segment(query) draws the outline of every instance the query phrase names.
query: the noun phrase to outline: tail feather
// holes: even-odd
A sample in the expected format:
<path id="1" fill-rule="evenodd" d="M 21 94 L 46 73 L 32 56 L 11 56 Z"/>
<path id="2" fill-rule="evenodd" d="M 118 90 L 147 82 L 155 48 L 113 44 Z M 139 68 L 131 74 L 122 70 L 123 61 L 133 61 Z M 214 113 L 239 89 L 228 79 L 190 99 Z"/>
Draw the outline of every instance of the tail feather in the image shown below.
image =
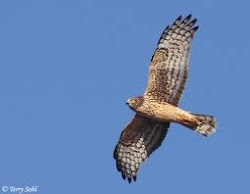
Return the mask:
<path id="1" fill-rule="evenodd" d="M 215 117 L 207 115 L 196 114 L 190 113 L 191 114 L 188 120 L 186 120 L 183 122 L 180 123 L 187 127 L 198 132 L 199 133 L 205 136 L 208 136 L 212 134 L 216 131 L 216 121 Z"/>
<path id="2" fill-rule="evenodd" d="M 208 136 L 212 134 L 216 131 L 216 121 L 215 117 L 206 115 L 196 114 L 192 114 L 194 115 L 196 120 L 197 120 L 197 124 L 194 129 L 199 133 L 205 136 Z"/>

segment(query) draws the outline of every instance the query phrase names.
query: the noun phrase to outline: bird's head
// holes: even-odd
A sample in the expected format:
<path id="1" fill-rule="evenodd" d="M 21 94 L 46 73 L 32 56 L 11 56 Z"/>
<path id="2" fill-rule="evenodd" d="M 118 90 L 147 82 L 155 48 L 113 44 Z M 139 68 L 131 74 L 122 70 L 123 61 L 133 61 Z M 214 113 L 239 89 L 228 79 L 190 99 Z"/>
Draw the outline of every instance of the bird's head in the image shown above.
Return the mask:
<path id="1" fill-rule="evenodd" d="M 137 97 L 133 98 L 129 98 L 126 102 L 126 103 L 131 109 L 135 111 L 141 106 L 143 102 L 143 98 L 141 97 Z"/>

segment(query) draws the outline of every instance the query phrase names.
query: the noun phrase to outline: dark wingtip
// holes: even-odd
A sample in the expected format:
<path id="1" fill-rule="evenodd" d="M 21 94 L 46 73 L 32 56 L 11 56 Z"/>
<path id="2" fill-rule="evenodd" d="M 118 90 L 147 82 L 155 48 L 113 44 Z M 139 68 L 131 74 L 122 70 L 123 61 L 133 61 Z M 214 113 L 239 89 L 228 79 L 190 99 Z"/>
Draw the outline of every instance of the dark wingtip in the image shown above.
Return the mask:
<path id="1" fill-rule="evenodd" d="M 180 15 L 176 20 L 176 21 L 180 21 L 182 19 L 182 15 Z"/>
<path id="2" fill-rule="evenodd" d="M 133 180 L 134 182 L 138 179 L 137 178 L 136 176 L 132 176 L 132 178 L 127 176 L 125 175 L 127 174 L 122 174 L 122 177 L 125 181 L 127 178 L 128 183 L 131 183 Z"/>
<path id="3" fill-rule="evenodd" d="M 192 29 L 194 32 L 198 30 L 199 28 L 199 26 L 197 26 Z"/>
<path id="4" fill-rule="evenodd" d="M 190 23 L 192 25 L 193 25 L 197 22 L 197 18 L 193 19 Z"/>
<path id="5" fill-rule="evenodd" d="M 190 20 L 192 16 L 192 14 L 190 14 L 184 19 Z"/>

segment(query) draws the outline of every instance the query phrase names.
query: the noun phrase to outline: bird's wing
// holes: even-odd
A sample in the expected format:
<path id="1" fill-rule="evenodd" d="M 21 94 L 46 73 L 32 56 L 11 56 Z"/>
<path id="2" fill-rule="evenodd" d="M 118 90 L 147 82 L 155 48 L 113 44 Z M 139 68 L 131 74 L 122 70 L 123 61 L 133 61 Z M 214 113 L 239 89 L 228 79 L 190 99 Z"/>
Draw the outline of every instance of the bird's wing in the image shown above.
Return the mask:
<path id="1" fill-rule="evenodd" d="M 197 19 L 191 20 L 191 14 L 182 20 L 181 16 L 177 18 L 173 25 L 167 27 L 162 34 L 160 38 L 156 49 L 151 61 L 149 69 L 149 75 L 148 84 L 144 95 L 146 95 L 158 101 L 162 101 L 170 103 L 177 106 L 183 92 L 188 75 L 188 61 L 191 41 L 195 33 L 199 26 L 195 26 Z"/>
<path id="2" fill-rule="evenodd" d="M 160 146 L 165 137 L 168 130 L 170 124 L 156 121 L 141 116 L 136 114 L 132 121 L 126 126 L 121 134 L 119 141 L 114 151 L 114 157 L 116 160 L 117 169 L 121 172 L 123 178 L 126 179 L 126 177 L 130 183 L 132 180 L 136 181 L 136 175 L 142 162 L 149 157 L 152 152 Z"/>

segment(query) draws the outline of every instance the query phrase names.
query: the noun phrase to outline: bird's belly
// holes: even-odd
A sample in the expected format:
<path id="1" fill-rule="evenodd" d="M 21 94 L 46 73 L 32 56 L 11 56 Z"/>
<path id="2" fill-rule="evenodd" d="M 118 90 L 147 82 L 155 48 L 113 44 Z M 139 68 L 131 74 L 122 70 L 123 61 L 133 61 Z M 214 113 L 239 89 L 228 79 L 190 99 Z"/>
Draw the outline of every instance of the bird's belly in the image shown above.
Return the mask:
<path id="1" fill-rule="evenodd" d="M 178 118 L 178 115 L 177 115 L 175 110 L 167 108 L 160 108 L 156 110 L 155 111 L 155 119 L 158 119 L 156 120 L 167 122 L 172 121 L 176 122 Z"/>
<path id="2" fill-rule="evenodd" d="M 173 122 L 177 122 L 179 118 L 181 113 L 179 108 L 174 106 L 167 103 L 163 104 L 155 103 L 149 103 L 147 106 L 140 110 L 137 111 L 143 116 L 145 116 L 149 118 L 164 122 L 168 122 L 172 121 Z"/>

